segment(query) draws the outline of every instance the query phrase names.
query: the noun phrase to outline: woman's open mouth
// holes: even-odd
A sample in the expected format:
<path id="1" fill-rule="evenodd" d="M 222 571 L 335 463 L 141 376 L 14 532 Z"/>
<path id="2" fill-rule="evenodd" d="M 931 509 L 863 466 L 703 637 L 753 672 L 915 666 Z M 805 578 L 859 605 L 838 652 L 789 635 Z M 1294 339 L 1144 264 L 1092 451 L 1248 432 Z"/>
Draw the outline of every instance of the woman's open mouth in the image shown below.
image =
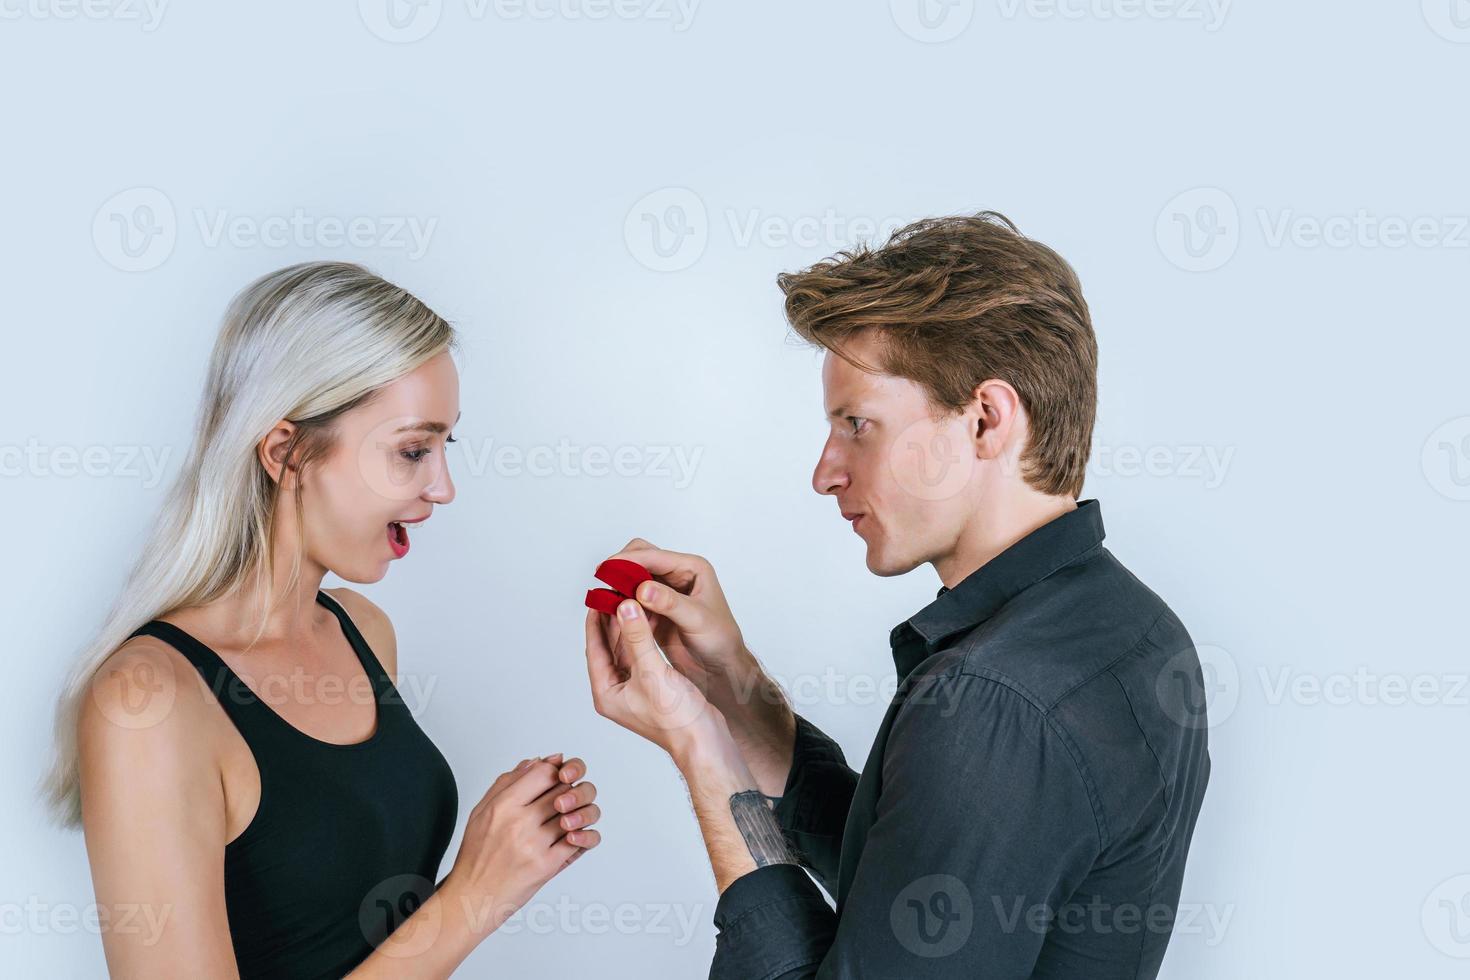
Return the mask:
<path id="1" fill-rule="evenodd" d="M 387 524 L 387 538 L 396 558 L 400 558 L 408 553 L 410 546 L 408 531 L 404 525 L 395 521 Z"/>

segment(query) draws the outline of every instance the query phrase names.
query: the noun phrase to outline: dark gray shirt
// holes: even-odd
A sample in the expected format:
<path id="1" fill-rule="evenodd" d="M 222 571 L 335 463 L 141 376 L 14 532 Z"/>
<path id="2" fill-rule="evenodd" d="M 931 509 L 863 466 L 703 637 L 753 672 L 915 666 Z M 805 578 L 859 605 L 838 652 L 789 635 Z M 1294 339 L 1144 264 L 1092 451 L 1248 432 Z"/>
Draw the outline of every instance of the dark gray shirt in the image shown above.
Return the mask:
<path id="1" fill-rule="evenodd" d="M 809 871 L 835 899 L 835 913 L 802 868 L 788 863 L 756 869 L 731 883 L 716 905 L 717 946 L 711 980 L 790 980 L 794 978 L 1075 978 L 1103 980 L 1156 977 L 1175 918 L 1186 856 L 1210 770 L 1201 671 L 1189 634 L 1167 605 L 1105 549 L 1099 503 L 1087 499 L 1001 553 L 890 633 L 899 684 L 860 776 L 848 766 L 838 745 L 799 715 L 793 763 L 776 815 Z"/>

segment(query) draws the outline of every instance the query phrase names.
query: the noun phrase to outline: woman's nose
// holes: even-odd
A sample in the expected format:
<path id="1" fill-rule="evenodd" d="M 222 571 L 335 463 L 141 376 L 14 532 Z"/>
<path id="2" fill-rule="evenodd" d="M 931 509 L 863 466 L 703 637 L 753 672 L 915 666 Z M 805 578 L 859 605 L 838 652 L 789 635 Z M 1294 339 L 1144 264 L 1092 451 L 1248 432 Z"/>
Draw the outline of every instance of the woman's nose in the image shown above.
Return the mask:
<path id="1" fill-rule="evenodd" d="M 448 504 L 455 498 L 455 487 L 446 461 L 442 464 L 436 477 L 424 491 L 423 498 L 437 504 Z"/>

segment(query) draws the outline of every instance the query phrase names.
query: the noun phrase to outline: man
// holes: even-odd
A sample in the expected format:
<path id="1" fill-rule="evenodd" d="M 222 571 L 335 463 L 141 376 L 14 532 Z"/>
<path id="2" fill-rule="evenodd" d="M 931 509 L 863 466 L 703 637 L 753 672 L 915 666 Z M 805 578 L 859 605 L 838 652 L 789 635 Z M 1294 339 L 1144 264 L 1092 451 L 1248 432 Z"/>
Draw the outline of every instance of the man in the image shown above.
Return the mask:
<path id="1" fill-rule="evenodd" d="M 890 632 L 899 683 L 860 776 L 833 741 L 791 708 L 748 651 L 709 562 L 634 539 L 618 556 L 642 563 L 655 575 L 611 617 L 587 614 L 587 661 L 597 711 L 668 750 L 687 782 L 720 891 L 712 978 L 1137 978 L 1157 975 L 1171 930 L 1188 849 L 1209 773 L 1198 658 L 1186 630 L 1169 607 L 1105 550 L 1098 501 L 1080 500 L 1096 405 L 1096 342 L 1077 276 L 1057 254 L 990 213 L 917 222 L 875 250 L 859 249 L 779 279 L 794 331 L 825 350 L 823 387 L 831 429 L 812 478 L 867 544 L 866 567 L 884 577 L 930 563 L 943 583 L 935 600 Z M 802 866 L 836 899 L 830 908 Z"/>

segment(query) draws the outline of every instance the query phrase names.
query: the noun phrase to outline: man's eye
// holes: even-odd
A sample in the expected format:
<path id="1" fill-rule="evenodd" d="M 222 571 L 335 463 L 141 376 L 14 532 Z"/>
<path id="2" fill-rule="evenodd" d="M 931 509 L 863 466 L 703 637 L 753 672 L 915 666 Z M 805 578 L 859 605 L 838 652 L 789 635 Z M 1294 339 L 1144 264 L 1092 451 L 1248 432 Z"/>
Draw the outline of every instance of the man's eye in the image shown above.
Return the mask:
<path id="1" fill-rule="evenodd" d="M 859 434 L 868 420 L 860 417 L 847 417 L 847 419 L 852 425 L 853 435 Z"/>

